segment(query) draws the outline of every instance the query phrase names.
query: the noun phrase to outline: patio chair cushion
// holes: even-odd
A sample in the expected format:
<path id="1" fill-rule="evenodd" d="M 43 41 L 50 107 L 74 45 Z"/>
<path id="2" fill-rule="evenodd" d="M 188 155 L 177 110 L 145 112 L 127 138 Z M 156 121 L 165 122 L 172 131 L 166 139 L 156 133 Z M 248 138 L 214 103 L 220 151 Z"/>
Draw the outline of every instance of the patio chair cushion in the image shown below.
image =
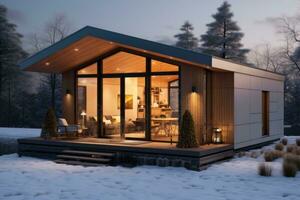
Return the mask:
<path id="1" fill-rule="evenodd" d="M 109 120 L 104 119 L 103 121 L 106 125 L 111 124 L 111 121 Z"/>
<path id="2" fill-rule="evenodd" d="M 79 132 L 80 133 L 81 132 L 80 125 L 68 125 L 66 128 L 67 132 Z"/>
<path id="3" fill-rule="evenodd" d="M 58 118 L 58 122 L 59 126 L 63 126 L 67 127 L 68 125 L 68 124 L 65 118 Z"/>

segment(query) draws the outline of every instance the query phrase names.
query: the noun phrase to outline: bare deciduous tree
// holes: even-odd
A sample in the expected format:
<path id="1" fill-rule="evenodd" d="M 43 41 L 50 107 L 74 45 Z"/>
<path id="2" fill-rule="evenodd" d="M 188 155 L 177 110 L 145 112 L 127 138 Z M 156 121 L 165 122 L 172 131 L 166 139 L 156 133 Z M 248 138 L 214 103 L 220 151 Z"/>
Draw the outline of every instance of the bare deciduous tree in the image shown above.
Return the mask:
<path id="1" fill-rule="evenodd" d="M 29 39 L 34 52 L 36 52 L 61 40 L 70 32 L 71 26 L 66 16 L 62 14 L 56 14 L 53 18 L 48 21 L 45 25 L 42 32 L 38 33 L 34 33 L 29 36 Z M 58 85 L 60 77 L 56 74 L 54 73 L 50 73 L 52 74 L 46 74 L 42 76 L 42 81 L 47 82 L 45 83 L 50 85 L 49 86 L 51 90 L 51 105 L 54 109 L 55 108 L 56 96 L 55 94 L 57 89 L 59 86 Z"/>
<path id="2" fill-rule="evenodd" d="M 300 70 L 300 56 L 295 54 L 296 50 L 300 47 L 300 16 L 295 16 L 293 17 L 282 17 L 277 19 L 276 22 L 276 27 L 278 32 L 283 35 L 283 37 L 285 44 L 283 48 L 284 50 L 287 61 L 289 61 L 290 67 L 294 68 L 299 74 Z"/>
<path id="3" fill-rule="evenodd" d="M 269 44 L 261 44 L 263 45 L 258 45 L 250 52 L 249 59 L 256 67 L 275 72 L 280 72 L 285 65 L 284 57 L 281 48 L 274 48 Z"/>

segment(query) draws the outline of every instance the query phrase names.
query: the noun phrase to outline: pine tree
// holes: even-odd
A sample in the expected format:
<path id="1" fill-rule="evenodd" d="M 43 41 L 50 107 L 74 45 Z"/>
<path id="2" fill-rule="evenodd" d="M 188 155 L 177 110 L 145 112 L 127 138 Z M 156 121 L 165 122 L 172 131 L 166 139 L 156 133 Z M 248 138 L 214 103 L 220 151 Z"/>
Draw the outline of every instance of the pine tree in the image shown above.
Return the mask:
<path id="1" fill-rule="evenodd" d="M 247 49 L 242 49 L 243 45 L 241 44 L 241 40 L 244 35 L 240 30 L 240 29 L 236 22 L 232 20 L 233 14 L 230 10 L 230 4 L 226 1 L 218 8 L 218 12 L 212 16 L 215 20 L 214 22 L 207 24 L 208 29 L 206 34 L 201 35 L 201 39 L 202 43 L 203 51 L 205 53 L 211 54 L 215 56 L 221 57 L 225 59 L 230 59 L 244 63 L 246 62 L 246 54 L 250 51 Z"/>
<path id="2" fill-rule="evenodd" d="M 181 31 L 182 32 L 174 36 L 178 40 L 175 45 L 175 46 L 190 50 L 197 50 L 198 46 L 198 40 L 195 36 L 194 38 L 193 29 L 194 29 L 192 25 L 187 20 L 182 26 L 180 29 Z"/>
<path id="3" fill-rule="evenodd" d="M 190 148 L 197 147 L 198 145 L 195 134 L 194 120 L 191 114 L 188 110 L 186 110 L 182 118 L 181 129 L 180 128 L 179 140 L 177 146 L 179 148 Z"/>
<path id="4" fill-rule="evenodd" d="M 19 87 L 25 84 L 21 79 L 25 80 L 24 79 L 25 76 L 18 66 L 18 62 L 26 56 L 26 52 L 22 48 L 21 39 L 22 35 L 16 32 L 16 25 L 9 22 L 7 18 L 7 11 L 6 6 L 0 5 L 0 113 L 8 113 L 5 115 L 0 115 L 0 126 L 12 126 L 16 124 L 15 120 L 20 114 L 19 110 L 19 105 L 17 105 L 17 94 L 24 91 L 26 89 Z"/>
<path id="5" fill-rule="evenodd" d="M 53 108 L 49 108 L 45 118 L 42 126 L 41 137 L 45 138 L 45 139 L 49 138 L 54 137 L 57 135 L 56 130 L 57 127 L 56 120 L 55 112 L 54 112 Z"/>

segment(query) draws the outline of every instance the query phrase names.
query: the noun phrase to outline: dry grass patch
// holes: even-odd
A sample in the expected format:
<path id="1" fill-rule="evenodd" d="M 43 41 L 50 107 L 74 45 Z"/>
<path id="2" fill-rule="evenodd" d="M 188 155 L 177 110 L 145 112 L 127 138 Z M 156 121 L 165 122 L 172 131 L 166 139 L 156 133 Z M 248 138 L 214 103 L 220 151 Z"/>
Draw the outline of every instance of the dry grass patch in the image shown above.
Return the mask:
<path id="1" fill-rule="evenodd" d="M 296 145 L 299 146 L 300 146 L 300 138 L 297 138 L 296 141 Z"/>
<path id="2" fill-rule="evenodd" d="M 300 147 L 297 147 L 294 153 L 299 156 L 300 156 Z"/>
<path id="3" fill-rule="evenodd" d="M 252 151 L 250 154 L 251 159 L 252 158 L 256 158 L 255 159 L 259 157 L 261 155 L 259 151 Z"/>
<path id="4" fill-rule="evenodd" d="M 284 144 L 282 145 L 287 145 L 288 143 L 288 139 L 287 138 L 282 138 L 280 141 L 280 143 Z"/>
<path id="5" fill-rule="evenodd" d="M 265 163 L 260 163 L 258 167 L 258 174 L 261 176 L 272 176 L 272 167 L 269 165 Z"/>
<path id="6" fill-rule="evenodd" d="M 297 148 L 297 146 L 292 144 L 291 145 L 287 145 L 286 150 L 287 153 L 295 153 L 295 152 Z"/>
<path id="7" fill-rule="evenodd" d="M 271 162 L 277 159 L 282 157 L 284 154 L 284 152 L 282 151 L 276 150 L 272 150 L 274 151 L 266 151 L 264 154 L 264 158 L 266 162 Z"/>
<path id="8" fill-rule="evenodd" d="M 284 161 L 283 164 L 283 175 L 287 177 L 295 177 L 297 173 L 297 168 L 295 164 L 287 162 Z"/>
<path id="9" fill-rule="evenodd" d="M 284 149 L 284 145 L 281 143 L 277 143 L 274 148 L 276 149 L 274 150 L 283 151 Z"/>
<path id="10" fill-rule="evenodd" d="M 300 170 L 300 156 L 294 154 L 288 153 L 284 156 L 284 162 L 290 163 L 294 164 L 297 168 L 297 170 Z"/>
<path id="11" fill-rule="evenodd" d="M 242 151 L 240 153 L 239 151 L 237 155 L 239 158 L 242 157 L 246 156 L 246 152 Z"/>
<path id="12" fill-rule="evenodd" d="M 275 160 L 273 156 L 273 155 L 272 151 L 266 151 L 264 154 L 264 158 L 266 162 L 273 162 L 271 161 Z"/>

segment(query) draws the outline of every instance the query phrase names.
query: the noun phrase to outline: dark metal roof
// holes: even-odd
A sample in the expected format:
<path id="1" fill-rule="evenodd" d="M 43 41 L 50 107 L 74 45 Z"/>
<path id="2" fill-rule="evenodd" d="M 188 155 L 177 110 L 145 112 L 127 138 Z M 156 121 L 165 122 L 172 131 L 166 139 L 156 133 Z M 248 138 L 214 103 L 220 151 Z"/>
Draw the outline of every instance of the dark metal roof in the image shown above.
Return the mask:
<path id="1" fill-rule="evenodd" d="M 72 34 L 60 41 L 40 51 L 24 60 L 19 64 L 21 68 L 25 68 L 30 66 L 48 57 L 62 49 L 79 40 L 87 36 L 94 36 L 94 37 L 113 42 L 153 52 L 168 56 L 185 60 L 191 62 L 211 66 L 212 60 L 212 56 L 180 48 L 151 41 L 138 38 L 118 33 L 97 28 L 89 26 L 83 28 Z"/>

